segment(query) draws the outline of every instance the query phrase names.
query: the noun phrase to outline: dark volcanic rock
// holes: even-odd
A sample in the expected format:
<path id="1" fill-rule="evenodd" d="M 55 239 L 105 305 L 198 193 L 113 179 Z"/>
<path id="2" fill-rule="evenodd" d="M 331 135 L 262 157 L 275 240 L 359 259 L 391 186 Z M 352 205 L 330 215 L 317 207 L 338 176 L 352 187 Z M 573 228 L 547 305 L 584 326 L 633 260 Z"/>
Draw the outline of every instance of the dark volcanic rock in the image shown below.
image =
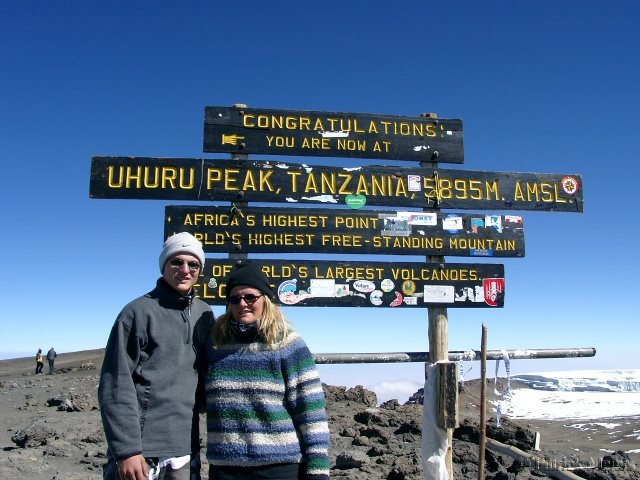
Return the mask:
<path id="1" fill-rule="evenodd" d="M 535 439 L 535 434 L 529 429 L 506 418 L 502 418 L 499 427 L 496 424 L 495 419 L 491 418 L 487 423 L 486 436 L 507 445 L 510 445 L 525 451 L 529 451 L 533 448 Z"/>
<path id="2" fill-rule="evenodd" d="M 55 434 L 43 419 L 35 418 L 18 427 L 16 432 L 12 435 L 11 440 L 18 446 L 24 448 L 32 448 L 41 446 L 46 444 L 49 438 L 53 437 Z"/>
<path id="3" fill-rule="evenodd" d="M 572 472 L 583 478 L 591 480 L 619 480 L 640 479 L 640 472 L 635 464 L 624 451 L 617 451 L 613 453 L 605 455 L 600 461 L 597 468 L 583 469 L 579 467 Z"/>
<path id="4" fill-rule="evenodd" d="M 47 399 L 47 405 L 51 407 L 55 406 L 61 411 L 72 412 L 76 412 L 88 410 L 94 410 L 98 409 L 96 400 L 87 394 L 77 394 L 69 393 L 67 394 L 61 394 Z"/>
<path id="5" fill-rule="evenodd" d="M 424 390 L 425 389 L 421 388 L 419 390 L 410 396 L 406 403 L 407 404 L 417 404 L 421 405 L 423 404 L 424 396 Z"/>
<path id="6" fill-rule="evenodd" d="M 353 480 L 368 479 L 382 479 L 423 480 L 421 455 L 422 391 L 416 392 L 404 406 L 390 400 L 377 408 L 371 405 L 369 395 L 360 387 L 350 392 L 343 387 L 334 387 L 325 385 L 332 442 L 330 452 L 333 465 L 332 478 Z M 453 431 L 453 475 L 456 480 L 478 478 L 479 440 L 479 427 L 477 418 L 467 416 L 460 419 L 460 426 Z M 485 478 L 496 480 L 519 480 L 535 478 L 551 478 L 548 471 L 538 470 L 510 457 L 485 449 Z M 536 434 L 527 426 L 502 416 L 499 428 L 491 417 L 487 423 L 487 437 L 531 454 Z M 598 468 L 574 472 L 585 478 L 623 480 L 640 478 L 624 454 L 611 456 L 606 472 Z"/>
<path id="7" fill-rule="evenodd" d="M 400 404 L 397 399 L 392 399 L 382 403 L 379 407 L 383 409 L 394 410 L 401 405 Z"/>
<path id="8" fill-rule="evenodd" d="M 453 436 L 454 440 L 459 440 L 476 444 L 479 444 L 480 433 L 478 424 L 473 423 L 469 420 L 465 418 L 454 431 Z"/>
<path id="9" fill-rule="evenodd" d="M 367 454 L 363 452 L 358 450 L 353 450 L 355 451 L 345 452 L 337 455 L 335 464 L 335 468 L 342 470 L 346 470 L 350 469 L 359 468 L 368 463 L 368 458 Z"/>
<path id="10" fill-rule="evenodd" d="M 0 384 L 1 439 L 0 478 L 40 480 L 65 479 L 101 480 L 101 467 L 105 462 L 106 444 L 97 407 L 96 391 L 98 376 L 94 366 L 77 364 L 50 376 L 33 375 L 30 360 L 24 371 L 2 377 Z M 331 478 L 354 480 L 423 480 L 421 449 L 422 411 L 422 391 L 417 391 L 405 405 L 392 399 L 378 407 L 375 394 L 361 386 L 350 388 L 324 385 L 331 436 L 330 456 L 332 463 Z M 479 437 L 478 383 L 468 382 L 459 405 L 460 426 L 453 431 L 453 477 L 457 480 L 478 479 Z M 538 462 L 531 464 L 485 449 L 485 478 L 517 480 L 551 478 Z M 571 470 L 585 479 L 640 480 L 640 475 L 634 462 L 624 452 L 616 452 L 605 456 L 591 468 Z M 531 454 L 536 425 L 510 420 L 504 416 L 499 427 L 489 418 L 486 436 Z M 535 452 L 538 459 L 564 466 L 581 465 L 579 455 L 568 443 L 551 444 L 547 436 L 547 444 L 558 449 Z M 206 444 L 206 420 L 201 416 L 201 445 Z M 203 479 L 207 478 L 206 461 L 203 454 Z"/>
<path id="11" fill-rule="evenodd" d="M 377 405 L 377 398 L 375 393 L 370 391 L 359 385 L 355 387 L 347 389 L 346 387 L 336 386 L 331 386 L 323 384 L 327 401 L 340 402 L 354 402 L 357 404 L 363 404 L 367 406 L 373 407 Z"/>

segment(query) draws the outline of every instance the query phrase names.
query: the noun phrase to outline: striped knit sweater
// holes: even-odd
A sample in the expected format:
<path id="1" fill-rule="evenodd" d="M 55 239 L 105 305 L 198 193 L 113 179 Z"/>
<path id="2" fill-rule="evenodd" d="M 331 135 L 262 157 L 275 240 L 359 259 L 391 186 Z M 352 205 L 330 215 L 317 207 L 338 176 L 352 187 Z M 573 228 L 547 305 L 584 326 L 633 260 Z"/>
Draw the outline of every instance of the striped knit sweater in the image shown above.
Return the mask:
<path id="1" fill-rule="evenodd" d="M 206 381 L 208 439 L 207 444 L 207 458 L 210 464 L 251 467 L 283 463 L 294 463 L 305 462 L 308 479 L 328 479 L 330 463 L 328 455 L 329 434 L 323 389 L 311 353 L 302 338 L 296 332 L 292 332 L 274 349 L 268 348 L 263 342 L 239 343 L 217 347 L 208 344 L 209 364 Z"/>

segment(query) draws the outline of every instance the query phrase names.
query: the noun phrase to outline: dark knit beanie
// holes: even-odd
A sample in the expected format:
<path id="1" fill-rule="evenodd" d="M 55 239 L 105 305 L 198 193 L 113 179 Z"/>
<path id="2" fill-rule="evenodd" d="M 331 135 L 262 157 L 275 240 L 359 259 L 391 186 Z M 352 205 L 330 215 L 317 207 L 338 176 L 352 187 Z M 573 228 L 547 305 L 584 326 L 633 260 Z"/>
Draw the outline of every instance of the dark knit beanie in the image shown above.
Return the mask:
<path id="1" fill-rule="evenodd" d="M 258 289 L 262 293 L 272 299 L 274 298 L 273 290 L 271 288 L 269 279 L 257 264 L 250 262 L 243 262 L 238 264 L 235 270 L 229 275 L 225 289 L 226 297 L 228 298 L 232 289 L 237 286 L 241 285 L 248 286 Z"/>

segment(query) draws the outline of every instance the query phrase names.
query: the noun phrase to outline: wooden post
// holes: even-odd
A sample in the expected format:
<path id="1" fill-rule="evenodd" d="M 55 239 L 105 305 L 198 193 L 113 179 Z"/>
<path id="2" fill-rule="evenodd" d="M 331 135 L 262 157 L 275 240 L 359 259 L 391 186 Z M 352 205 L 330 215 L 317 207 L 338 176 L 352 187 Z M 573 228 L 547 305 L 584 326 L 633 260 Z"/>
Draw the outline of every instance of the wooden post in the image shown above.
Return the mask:
<path id="1" fill-rule="evenodd" d="M 429 359 L 430 363 L 435 363 L 439 361 L 448 361 L 448 326 L 447 309 L 442 307 L 428 307 L 428 317 Z M 452 455 L 453 428 L 446 428 L 447 432 L 447 443 L 448 445 L 445 460 L 446 467 L 449 479 L 453 480 Z M 438 164 L 436 160 L 438 156 L 438 152 L 433 152 L 431 162 L 420 162 L 420 167 L 437 168 Z M 427 262 L 444 264 L 444 257 L 439 255 L 427 256 Z M 446 402 L 437 401 L 439 411 L 437 413 L 436 418 L 442 418 L 446 417 L 444 410 Z M 433 113 L 425 113 L 420 116 L 427 118 L 437 118 L 437 114 Z M 438 199 L 436 199 L 436 208 L 427 208 L 423 210 L 427 211 L 438 211 Z M 435 390 L 440 392 L 440 386 L 438 385 Z"/>
<path id="2" fill-rule="evenodd" d="M 437 364 L 437 375 L 436 382 L 438 399 L 437 406 L 438 414 L 437 423 L 438 427 L 445 429 L 452 429 L 456 428 L 458 424 L 457 413 L 458 385 L 456 366 L 453 362 L 449 361 Z"/>
<path id="3" fill-rule="evenodd" d="M 439 361 L 448 361 L 448 321 L 446 308 L 436 307 L 429 307 L 428 311 L 429 325 L 429 359 L 431 363 L 435 363 Z M 446 467 L 449 479 L 453 480 L 452 453 L 453 428 L 446 428 L 447 432 L 447 450 L 445 460 Z M 445 402 L 437 401 L 438 410 L 436 418 L 444 418 L 445 414 L 444 410 L 445 406 Z M 435 256 L 429 256 L 430 262 L 439 260 L 432 260 Z M 438 385 L 436 390 L 440 392 L 440 386 Z M 436 256 L 435 258 L 443 258 Z"/>
<path id="4" fill-rule="evenodd" d="M 487 330 L 484 324 L 482 326 L 481 349 L 481 398 L 480 421 L 479 430 L 480 434 L 479 441 L 479 455 L 478 480 L 484 480 L 485 451 L 486 439 L 486 356 L 486 344 Z"/>
<path id="5" fill-rule="evenodd" d="M 228 258 L 233 259 L 237 261 L 242 261 L 247 260 L 249 254 L 242 252 L 229 253 Z M 242 212 L 242 209 L 248 206 L 248 202 L 241 200 L 233 202 L 232 209 L 238 208 Z M 248 154 L 241 154 L 235 153 L 231 155 L 231 159 L 234 160 L 244 161 L 248 161 Z M 247 108 L 247 105 L 238 103 L 233 105 L 233 107 L 242 108 Z M 245 193 L 241 191 L 240 194 L 242 195 Z"/>

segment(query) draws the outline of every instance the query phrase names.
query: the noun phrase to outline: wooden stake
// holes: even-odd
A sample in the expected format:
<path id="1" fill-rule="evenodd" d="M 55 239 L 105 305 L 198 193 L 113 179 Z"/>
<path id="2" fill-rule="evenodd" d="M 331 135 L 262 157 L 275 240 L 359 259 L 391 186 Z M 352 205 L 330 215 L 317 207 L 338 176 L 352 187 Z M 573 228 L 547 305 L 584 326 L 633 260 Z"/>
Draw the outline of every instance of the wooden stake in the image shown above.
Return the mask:
<path id="1" fill-rule="evenodd" d="M 485 455 L 486 435 L 486 352 L 487 330 L 484 324 L 482 326 L 481 349 L 481 402 L 479 432 L 480 432 L 479 443 L 479 455 L 478 480 L 483 480 L 484 478 Z"/>

